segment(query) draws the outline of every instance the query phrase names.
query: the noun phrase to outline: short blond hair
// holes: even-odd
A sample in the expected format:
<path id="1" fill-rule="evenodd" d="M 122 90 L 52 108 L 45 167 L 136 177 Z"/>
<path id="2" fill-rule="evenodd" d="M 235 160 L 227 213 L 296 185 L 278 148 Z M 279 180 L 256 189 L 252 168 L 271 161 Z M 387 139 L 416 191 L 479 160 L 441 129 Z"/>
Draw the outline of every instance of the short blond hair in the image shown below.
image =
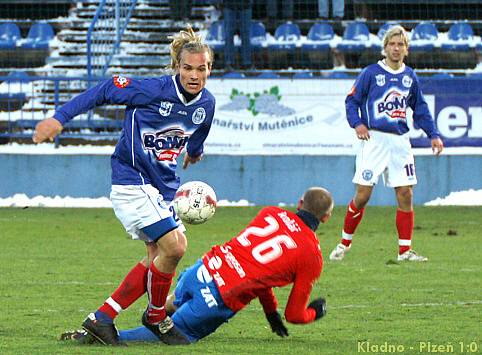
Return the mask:
<path id="1" fill-rule="evenodd" d="M 409 44 L 409 40 L 408 35 L 404 28 L 402 26 L 398 25 L 394 25 L 387 30 L 383 38 L 383 45 L 382 52 L 381 52 L 383 56 L 386 56 L 385 48 L 390 40 L 395 36 L 400 36 L 402 39 L 408 51 Z"/>
<path id="2" fill-rule="evenodd" d="M 173 37 L 170 46 L 170 50 L 171 62 L 169 68 L 174 69 L 180 64 L 182 52 L 185 50 L 191 53 L 201 53 L 206 52 L 209 54 L 209 58 L 208 65 L 210 70 L 214 59 L 214 53 L 210 47 L 205 43 L 203 41 L 200 35 L 196 34 L 191 26 L 187 26 L 186 30 L 181 30 L 178 34 Z"/>
<path id="3" fill-rule="evenodd" d="M 334 204 L 333 197 L 329 191 L 321 187 L 310 187 L 303 195 L 302 200 L 302 204 L 300 209 L 309 212 L 319 219 L 330 213 L 333 208 Z"/>

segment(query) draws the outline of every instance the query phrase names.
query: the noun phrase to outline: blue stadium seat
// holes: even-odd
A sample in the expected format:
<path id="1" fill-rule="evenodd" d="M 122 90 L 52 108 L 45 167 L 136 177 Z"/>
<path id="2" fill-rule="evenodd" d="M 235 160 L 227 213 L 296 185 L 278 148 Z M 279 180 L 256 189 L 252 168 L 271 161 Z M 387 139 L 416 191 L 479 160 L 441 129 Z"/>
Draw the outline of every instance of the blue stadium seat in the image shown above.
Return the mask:
<path id="1" fill-rule="evenodd" d="M 312 72 L 299 72 L 294 74 L 293 79 L 304 79 L 313 78 L 314 76 Z"/>
<path id="2" fill-rule="evenodd" d="M 349 74 L 345 72 L 336 71 L 332 71 L 334 72 L 329 73 L 327 77 L 325 78 L 336 79 L 347 79 L 352 78 L 352 75 Z"/>
<path id="3" fill-rule="evenodd" d="M 216 21 L 211 24 L 211 25 L 206 36 L 206 43 L 215 51 L 221 51 L 224 49 L 225 41 L 225 36 L 224 25 L 223 21 Z"/>
<path id="4" fill-rule="evenodd" d="M 229 73 L 225 73 L 222 77 L 224 79 L 236 79 L 245 78 L 245 74 L 244 73 L 236 72 L 227 72 Z"/>
<path id="5" fill-rule="evenodd" d="M 336 46 L 338 50 L 343 53 L 360 53 L 369 48 L 369 41 L 370 35 L 369 30 L 367 26 L 364 22 L 359 22 L 358 21 L 349 23 L 344 32 L 342 41 Z"/>
<path id="6" fill-rule="evenodd" d="M 280 78 L 280 75 L 276 73 L 269 71 L 265 72 L 263 72 L 257 76 L 257 78 L 270 79 L 276 79 Z"/>
<path id="7" fill-rule="evenodd" d="M 7 76 L 9 79 L 0 84 L 0 111 L 15 111 L 20 110 L 27 101 L 27 94 L 32 93 L 32 85 L 27 74 L 22 71 L 17 71 L 11 72 Z"/>
<path id="8" fill-rule="evenodd" d="M 55 34 L 53 29 L 51 25 L 47 23 L 43 22 L 39 22 L 32 25 L 28 32 L 27 39 L 21 43 L 21 48 L 32 49 L 48 49 L 50 40 L 54 38 Z"/>
<path id="9" fill-rule="evenodd" d="M 445 72 L 439 72 L 441 73 L 436 73 L 432 75 L 432 78 L 439 79 L 449 79 L 453 78 L 453 74 L 452 74 Z"/>
<path id="10" fill-rule="evenodd" d="M 278 50 L 283 49 L 294 50 L 301 37 L 301 33 L 300 29 L 298 25 L 289 21 L 280 25 L 276 30 L 274 35 L 275 39 L 275 42 L 269 44 L 270 49 Z"/>
<path id="11" fill-rule="evenodd" d="M 264 24 L 258 21 L 254 21 L 251 23 L 250 30 L 250 43 L 254 50 L 258 50 L 264 46 L 266 46 L 267 37 L 266 32 L 266 30 Z"/>
<path id="12" fill-rule="evenodd" d="M 325 22 L 317 22 L 311 26 L 307 36 L 307 41 L 302 44 L 302 51 L 330 51 L 330 43 L 334 36 L 334 32 L 332 27 L 329 23 Z"/>
<path id="13" fill-rule="evenodd" d="M 438 31 L 434 23 L 428 22 L 421 22 L 412 31 L 410 47 L 410 52 L 425 52 L 433 50 L 435 43 L 434 43 L 438 38 Z"/>
<path id="14" fill-rule="evenodd" d="M 21 37 L 20 28 L 14 23 L 10 22 L 5 23 L 0 24 L 0 49 L 13 49 L 17 46 L 17 42 Z"/>
<path id="15" fill-rule="evenodd" d="M 289 21 L 277 27 L 274 36 L 274 40 L 268 42 L 267 52 L 268 60 L 268 68 L 273 69 L 280 69 L 298 65 L 299 55 L 297 48 L 300 44 L 301 36 L 301 32 L 298 25 Z"/>
<path id="16" fill-rule="evenodd" d="M 448 39 L 443 43 L 441 47 L 443 51 L 466 51 L 470 50 L 474 37 L 474 33 L 472 28 L 470 24 L 466 22 L 455 22 L 450 28 L 447 35 Z"/>

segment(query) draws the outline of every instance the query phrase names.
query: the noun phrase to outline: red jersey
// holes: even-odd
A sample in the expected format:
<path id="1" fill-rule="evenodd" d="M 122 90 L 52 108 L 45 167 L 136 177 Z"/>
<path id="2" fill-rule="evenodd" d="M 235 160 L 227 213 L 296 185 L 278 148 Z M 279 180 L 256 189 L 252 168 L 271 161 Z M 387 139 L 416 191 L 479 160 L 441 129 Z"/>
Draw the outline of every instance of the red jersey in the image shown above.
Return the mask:
<path id="1" fill-rule="evenodd" d="M 215 281 L 226 306 L 236 312 L 243 308 L 253 299 L 258 297 L 266 313 L 274 312 L 277 307 L 277 301 L 271 287 L 280 287 L 294 283 L 286 306 L 285 315 L 287 321 L 293 323 L 307 323 L 315 320 L 315 310 L 307 308 L 310 295 L 313 285 L 320 275 L 322 268 L 322 254 L 316 234 L 294 213 L 277 207 L 267 207 L 262 209 L 245 230 L 222 246 L 214 246 L 203 258 L 203 262 Z"/>

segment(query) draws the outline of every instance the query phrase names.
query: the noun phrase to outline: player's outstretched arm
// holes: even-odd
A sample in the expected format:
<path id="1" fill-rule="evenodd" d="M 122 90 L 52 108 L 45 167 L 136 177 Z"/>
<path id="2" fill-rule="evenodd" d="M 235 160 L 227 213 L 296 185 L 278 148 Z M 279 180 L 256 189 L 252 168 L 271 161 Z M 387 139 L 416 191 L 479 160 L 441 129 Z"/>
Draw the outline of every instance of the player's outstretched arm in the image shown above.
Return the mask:
<path id="1" fill-rule="evenodd" d="M 284 324 L 279 313 L 279 312 L 276 311 L 265 315 L 269 323 L 272 330 L 272 332 L 276 333 L 278 336 L 282 337 L 286 337 L 290 334 L 288 334 L 288 330 Z"/>
<path id="2" fill-rule="evenodd" d="M 36 126 L 32 139 L 34 143 L 41 143 L 47 140 L 53 141 L 54 138 L 62 131 L 63 127 L 59 121 L 54 118 L 47 118 L 38 123 Z"/>
<path id="3" fill-rule="evenodd" d="M 187 168 L 189 164 L 194 164 L 201 160 L 202 158 L 202 154 L 196 157 L 192 157 L 186 152 L 185 156 L 184 154 L 183 169 L 185 169 Z"/>

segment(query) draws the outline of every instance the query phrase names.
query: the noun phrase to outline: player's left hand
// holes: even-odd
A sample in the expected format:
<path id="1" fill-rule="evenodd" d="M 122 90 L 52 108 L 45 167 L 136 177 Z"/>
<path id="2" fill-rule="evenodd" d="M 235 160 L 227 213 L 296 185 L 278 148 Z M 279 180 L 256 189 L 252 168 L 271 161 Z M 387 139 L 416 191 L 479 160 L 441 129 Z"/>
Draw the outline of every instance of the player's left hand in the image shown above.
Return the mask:
<path id="1" fill-rule="evenodd" d="M 441 139 L 437 137 L 438 138 L 433 138 L 431 141 L 432 150 L 434 154 L 438 156 L 442 151 L 444 147 L 443 143 Z"/>
<path id="2" fill-rule="evenodd" d="M 202 158 L 202 154 L 196 157 L 192 157 L 186 152 L 185 156 L 184 154 L 183 169 L 185 169 L 187 168 L 189 164 L 194 164 L 201 160 Z"/>
<path id="3" fill-rule="evenodd" d="M 288 334 L 288 330 L 284 324 L 279 313 L 276 310 L 275 312 L 268 314 L 266 314 L 266 317 L 271 327 L 272 331 L 281 337 L 286 337 L 290 334 Z"/>
<path id="4" fill-rule="evenodd" d="M 327 310 L 326 309 L 326 302 L 324 298 L 318 298 L 310 303 L 308 306 L 308 308 L 310 308 L 314 309 L 316 313 L 315 320 L 317 320 L 321 318 L 326 315 Z"/>

